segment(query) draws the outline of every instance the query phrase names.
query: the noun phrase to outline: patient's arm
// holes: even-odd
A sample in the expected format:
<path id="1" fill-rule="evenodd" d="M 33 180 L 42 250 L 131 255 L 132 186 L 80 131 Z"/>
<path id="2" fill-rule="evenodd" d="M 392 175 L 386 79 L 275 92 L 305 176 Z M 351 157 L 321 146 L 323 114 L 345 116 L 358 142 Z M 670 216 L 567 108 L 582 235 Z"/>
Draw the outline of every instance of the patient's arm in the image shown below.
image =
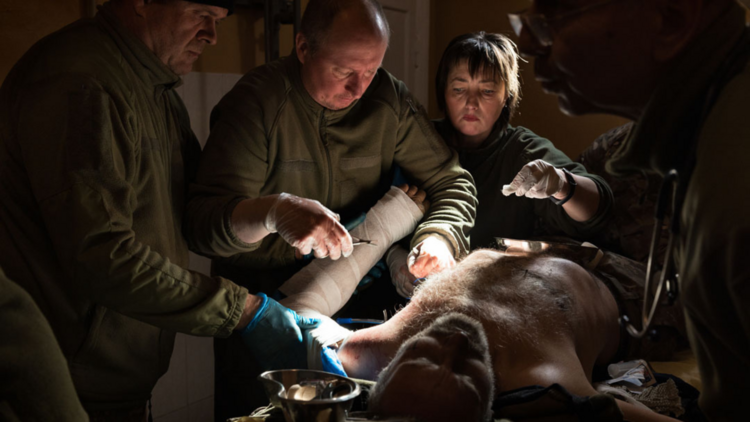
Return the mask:
<path id="1" fill-rule="evenodd" d="M 544 370 L 544 371 L 535 370 L 528 372 L 531 377 L 524 385 L 531 385 L 535 384 L 545 386 L 557 383 L 563 386 L 571 393 L 580 396 L 591 396 L 599 394 L 589 380 L 575 354 L 570 354 L 569 359 L 563 359 L 559 363 L 551 365 L 540 365 L 540 367 L 556 367 L 559 369 L 555 371 Z M 674 422 L 678 420 L 676 419 L 659 414 L 649 409 L 641 408 L 629 403 L 620 400 L 616 400 L 617 405 L 623 414 L 624 420 L 634 422 Z"/>
<path id="2" fill-rule="evenodd" d="M 419 309 L 410 303 L 383 324 L 378 325 L 357 331 L 350 335 L 337 352 L 339 358 L 348 376 L 361 379 L 375 380 L 383 368 L 392 360 L 399 348 L 405 341 L 424 327 L 416 326 L 413 322 Z"/>
<path id="3" fill-rule="evenodd" d="M 360 280 L 381 258 L 390 245 L 411 233 L 424 214 L 420 207 L 423 197 L 415 197 L 416 189 L 410 190 L 393 186 L 380 201 L 368 211 L 365 222 L 350 232 L 353 237 L 375 241 L 376 246 L 366 245 L 355 246 L 354 251 L 348 258 L 335 261 L 324 259 L 315 259 L 281 286 L 279 290 L 287 296 L 280 303 L 296 311 L 315 311 L 330 317 L 343 306 L 351 296 Z"/>

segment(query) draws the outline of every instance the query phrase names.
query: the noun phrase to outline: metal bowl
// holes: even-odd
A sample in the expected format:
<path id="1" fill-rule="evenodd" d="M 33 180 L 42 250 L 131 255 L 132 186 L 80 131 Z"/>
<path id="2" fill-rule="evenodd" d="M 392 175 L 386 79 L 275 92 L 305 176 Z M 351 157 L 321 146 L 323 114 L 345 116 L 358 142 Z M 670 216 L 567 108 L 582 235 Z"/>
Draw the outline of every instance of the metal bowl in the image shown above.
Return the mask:
<path id="1" fill-rule="evenodd" d="M 360 386 L 351 379 L 322 371 L 308 370 L 276 370 L 262 373 L 258 378 L 262 383 L 268 399 L 274 406 L 282 409 L 287 422 L 305 422 L 309 421 L 322 422 L 344 422 L 354 400 L 360 393 Z M 296 384 L 317 382 L 318 381 L 329 386 L 325 394 L 328 398 L 317 398 L 310 400 L 297 400 L 287 397 L 287 391 Z"/>

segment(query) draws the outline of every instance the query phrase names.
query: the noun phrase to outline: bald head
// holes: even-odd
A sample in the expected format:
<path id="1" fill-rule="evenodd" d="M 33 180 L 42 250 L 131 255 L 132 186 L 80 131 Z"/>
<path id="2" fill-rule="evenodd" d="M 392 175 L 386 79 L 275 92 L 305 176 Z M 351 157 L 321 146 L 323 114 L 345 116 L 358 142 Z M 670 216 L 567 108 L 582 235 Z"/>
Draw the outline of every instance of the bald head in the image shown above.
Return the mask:
<path id="1" fill-rule="evenodd" d="M 373 36 L 388 41 L 390 34 L 389 25 L 381 5 L 375 0 L 310 0 L 302 18 L 300 31 L 305 37 L 310 49 L 310 54 L 314 54 L 318 51 L 330 40 L 334 40 L 343 35 L 350 36 L 354 35 Z"/>

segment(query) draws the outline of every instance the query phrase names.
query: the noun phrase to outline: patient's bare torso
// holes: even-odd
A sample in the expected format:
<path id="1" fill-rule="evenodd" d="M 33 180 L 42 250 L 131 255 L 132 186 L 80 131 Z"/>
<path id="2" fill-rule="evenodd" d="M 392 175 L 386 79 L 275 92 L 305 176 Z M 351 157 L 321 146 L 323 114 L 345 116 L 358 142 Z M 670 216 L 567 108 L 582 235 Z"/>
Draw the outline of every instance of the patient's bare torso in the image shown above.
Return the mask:
<path id="1" fill-rule="evenodd" d="M 476 251 L 460 263 L 454 270 L 439 275 L 420 288 L 410 304 L 394 317 L 387 325 L 374 330 L 371 338 L 361 331 L 356 333 L 364 343 L 374 339 L 376 343 L 385 339 L 386 345 L 380 344 L 373 350 L 391 350 L 402 342 L 428 325 L 439 316 L 448 312 L 460 312 L 480 321 L 487 334 L 496 382 L 496 392 L 505 391 L 534 384 L 547 385 L 558 382 L 577 394 L 590 394 L 591 371 L 596 362 L 605 363 L 614 355 L 619 341 L 616 303 L 606 287 L 581 267 L 565 259 L 541 256 L 531 257 L 506 256 L 496 251 Z M 356 335 L 350 341 L 359 341 Z"/>

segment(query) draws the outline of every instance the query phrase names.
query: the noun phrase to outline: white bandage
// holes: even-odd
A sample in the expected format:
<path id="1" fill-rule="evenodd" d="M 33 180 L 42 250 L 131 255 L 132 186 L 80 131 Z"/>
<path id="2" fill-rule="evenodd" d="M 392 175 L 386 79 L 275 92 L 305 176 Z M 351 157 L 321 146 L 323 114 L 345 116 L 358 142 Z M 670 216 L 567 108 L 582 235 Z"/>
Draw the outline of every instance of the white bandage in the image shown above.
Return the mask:
<path id="1" fill-rule="evenodd" d="M 364 222 L 351 231 L 351 236 L 374 241 L 376 245 L 357 245 L 350 257 L 334 261 L 327 259 L 315 259 L 282 285 L 279 290 L 288 297 L 279 302 L 287 307 L 296 311 L 313 310 L 330 317 L 349 300 L 360 280 L 382 257 L 391 244 L 412 233 L 423 214 L 413 200 L 400 189 L 393 186 L 368 212 Z"/>

